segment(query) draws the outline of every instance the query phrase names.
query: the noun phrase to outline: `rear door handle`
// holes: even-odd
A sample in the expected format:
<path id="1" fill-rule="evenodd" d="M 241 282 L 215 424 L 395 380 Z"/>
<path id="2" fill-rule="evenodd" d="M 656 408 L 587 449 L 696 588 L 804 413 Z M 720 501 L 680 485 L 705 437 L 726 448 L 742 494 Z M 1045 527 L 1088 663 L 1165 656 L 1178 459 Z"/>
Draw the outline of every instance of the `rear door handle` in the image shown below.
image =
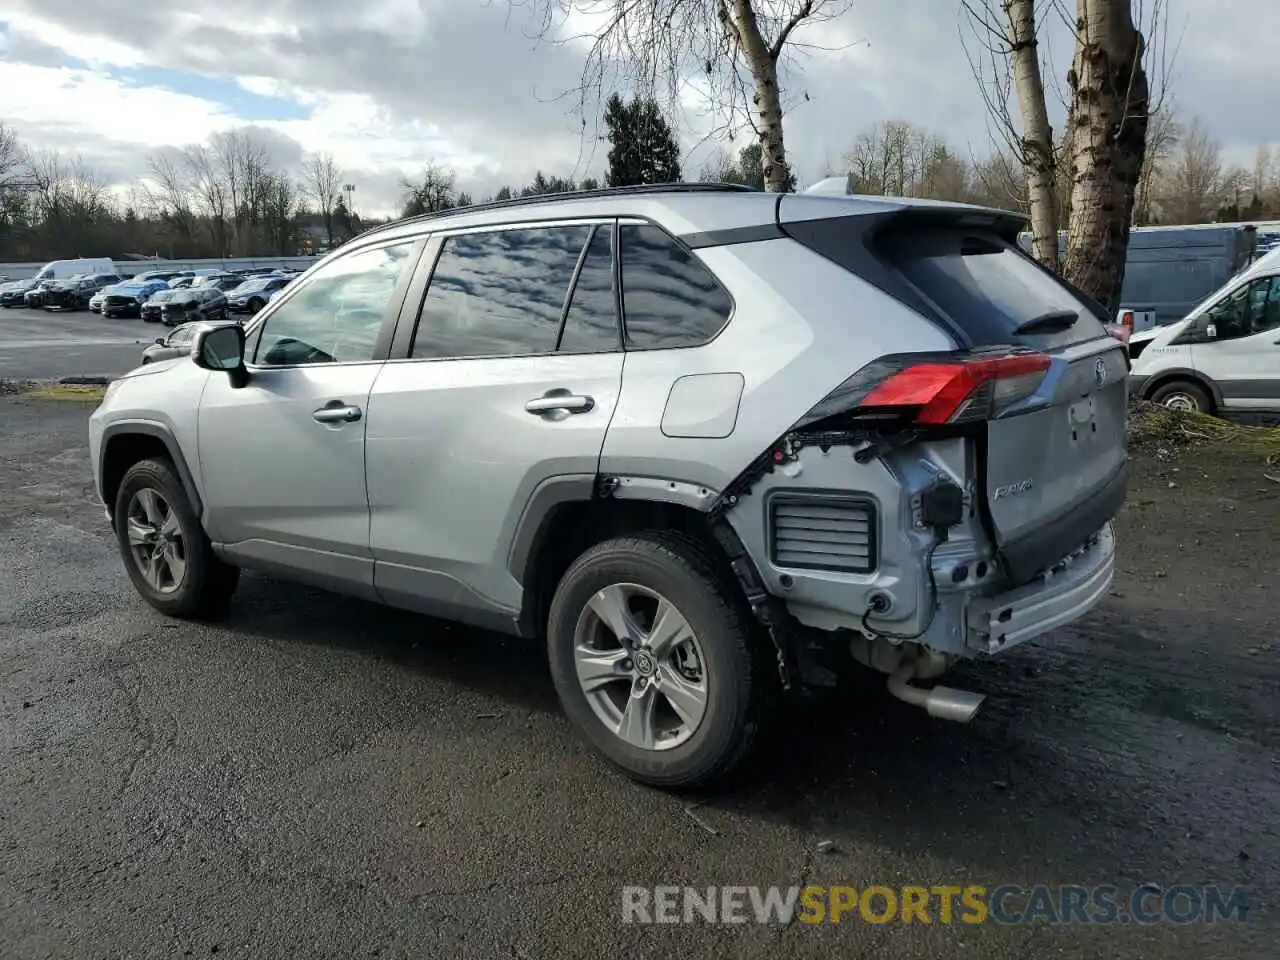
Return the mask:
<path id="1" fill-rule="evenodd" d="M 313 411 L 313 419 L 318 422 L 328 424 L 336 424 L 360 421 L 362 414 L 361 408 L 340 401 L 333 401 L 328 405 Z"/>
<path id="2" fill-rule="evenodd" d="M 525 406 L 526 411 L 538 415 L 563 411 L 567 413 L 586 413 L 594 408 L 594 400 L 591 396 L 564 394 L 550 394 L 528 401 Z"/>

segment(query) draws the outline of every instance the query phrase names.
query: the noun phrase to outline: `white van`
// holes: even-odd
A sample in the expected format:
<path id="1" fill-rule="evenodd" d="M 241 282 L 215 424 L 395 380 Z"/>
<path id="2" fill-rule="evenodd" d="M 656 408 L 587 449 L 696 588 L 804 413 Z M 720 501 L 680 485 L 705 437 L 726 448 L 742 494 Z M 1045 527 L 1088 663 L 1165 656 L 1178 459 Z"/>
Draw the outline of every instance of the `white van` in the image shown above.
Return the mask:
<path id="1" fill-rule="evenodd" d="M 48 280 L 62 280 L 78 275 L 118 273 L 117 267 L 110 258 L 80 258 L 51 261 L 43 266 L 32 279 L 37 281 Z"/>
<path id="2" fill-rule="evenodd" d="M 1129 341 L 1131 363 L 1129 395 L 1178 409 L 1208 412 L 1250 412 L 1280 413 L 1280 247 L 1262 256 L 1198 305 L 1183 320 L 1132 336 Z"/>

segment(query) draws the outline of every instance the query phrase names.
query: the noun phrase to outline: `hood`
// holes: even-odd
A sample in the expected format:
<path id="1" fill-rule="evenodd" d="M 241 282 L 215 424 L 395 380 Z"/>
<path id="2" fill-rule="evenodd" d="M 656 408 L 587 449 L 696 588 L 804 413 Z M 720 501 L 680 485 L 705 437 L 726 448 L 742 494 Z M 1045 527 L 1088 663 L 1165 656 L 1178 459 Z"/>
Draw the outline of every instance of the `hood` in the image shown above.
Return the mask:
<path id="1" fill-rule="evenodd" d="M 1185 329 L 1195 318 L 1190 316 L 1166 325 L 1156 327 L 1133 336 L 1130 341 L 1131 344 L 1140 344 L 1160 338 L 1165 343 L 1175 337 Z"/>
<path id="2" fill-rule="evenodd" d="M 36 280 L 29 278 L 27 279 L 11 281 L 0 284 L 0 292 L 9 293 L 27 292 L 35 286 Z"/>
<path id="3" fill-rule="evenodd" d="M 186 291 L 179 289 L 162 289 L 156 293 L 151 297 L 149 302 L 157 304 L 162 304 L 170 302 L 181 296 L 186 296 Z"/>

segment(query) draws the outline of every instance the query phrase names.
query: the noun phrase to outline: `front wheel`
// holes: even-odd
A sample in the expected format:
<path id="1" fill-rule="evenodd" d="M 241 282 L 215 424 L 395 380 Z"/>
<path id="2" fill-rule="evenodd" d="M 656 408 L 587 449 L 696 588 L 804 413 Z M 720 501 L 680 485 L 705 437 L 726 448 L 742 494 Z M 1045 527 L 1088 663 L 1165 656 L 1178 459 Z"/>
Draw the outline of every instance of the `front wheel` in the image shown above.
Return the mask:
<path id="1" fill-rule="evenodd" d="M 753 748 L 759 728 L 762 685 L 752 626 L 737 595 L 705 546 L 693 538 L 665 530 L 612 539 L 590 548 L 571 565 L 554 592 L 548 624 L 548 651 L 553 681 L 566 714 L 599 752 L 636 781 L 667 788 L 702 786 L 728 775 Z"/>
<path id="2" fill-rule="evenodd" d="M 1153 402 L 1177 411 L 1193 413 L 1197 412 L 1212 414 L 1214 410 L 1213 400 L 1206 390 L 1197 384 L 1187 381 L 1174 381 L 1161 386 L 1150 396 Z"/>
<path id="3" fill-rule="evenodd" d="M 134 464 L 126 473 L 117 492 L 114 519 L 119 547 L 130 578 L 139 594 L 154 607 L 167 615 L 190 619 L 203 619 L 223 613 L 238 583 L 239 570 L 221 561 L 215 554 L 171 462 L 161 459 L 148 459 Z"/>

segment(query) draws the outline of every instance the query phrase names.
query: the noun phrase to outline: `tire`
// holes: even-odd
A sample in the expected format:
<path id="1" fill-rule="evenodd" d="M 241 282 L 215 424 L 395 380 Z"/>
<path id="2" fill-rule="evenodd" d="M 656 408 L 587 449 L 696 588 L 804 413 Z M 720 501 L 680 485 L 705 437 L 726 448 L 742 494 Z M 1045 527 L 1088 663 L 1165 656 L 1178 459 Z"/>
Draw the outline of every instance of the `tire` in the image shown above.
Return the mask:
<path id="1" fill-rule="evenodd" d="M 1208 391 L 1198 384 L 1187 380 L 1176 380 L 1162 384 L 1151 395 L 1151 401 L 1173 409 L 1188 412 L 1214 413 L 1215 405 Z"/>
<path id="2" fill-rule="evenodd" d="M 700 787 L 725 778 L 753 750 L 759 733 L 764 682 L 752 620 L 732 585 L 701 541 L 672 531 L 652 531 L 605 541 L 587 550 L 571 565 L 559 583 L 551 603 L 547 633 L 550 670 L 564 711 L 600 754 L 634 780 L 668 789 Z M 691 661 L 674 651 L 657 658 L 647 656 L 648 646 L 626 651 L 590 608 L 597 597 L 615 597 L 628 592 L 644 606 L 655 601 L 645 591 L 664 599 L 684 617 L 694 639 L 676 650 L 693 653 L 701 676 L 681 686 L 677 658 L 686 668 Z M 620 734 L 626 714 L 621 705 L 631 703 L 639 682 L 658 706 L 649 712 L 651 732 L 663 718 L 678 725 L 681 732 L 642 746 Z M 600 654 L 614 662 L 614 672 L 591 698 L 579 679 L 577 650 L 581 640 L 584 650 L 603 641 L 610 648 Z M 691 700 L 681 697 L 685 714 L 677 714 L 663 690 L 701 691 L 702 712 L 695 724 L 685 722 Z M 646 626 L 643 610 L 637 618 Z"/>
<path id="3" fill-rule="evenodd" d="M 126 472 L 117 494 L 114 516 L 118 544 L 129 576 L 140 595 L 157 610 L 169 616 L 186 619 L 209 619 L 224 613 L 238 582 L 240 571 L 217 558 L 172 464 L 167 459 L 148 459 L 136 463 Z M 154 531 L 158 525 L 176 531 L 180 539 L 174 554 L 180 553 L 184 568 L 180 576 L 173 576 L 173 568 L 165 564 L 170 576 L 149 580 L 130 542 L 131 513 L 146 519 L 146 497 L 148 492 L 159 501 L 159 508 L 145 525 Z M 155 521 L 172 516 L 172 527 Z"/>
<path id="4" fill-rule="evenodd" d="M 265 307 L 265 302 L 257 298 L 253 298 L 248 303 L 248 307 L 251 314 L 255 314 Z"/>

